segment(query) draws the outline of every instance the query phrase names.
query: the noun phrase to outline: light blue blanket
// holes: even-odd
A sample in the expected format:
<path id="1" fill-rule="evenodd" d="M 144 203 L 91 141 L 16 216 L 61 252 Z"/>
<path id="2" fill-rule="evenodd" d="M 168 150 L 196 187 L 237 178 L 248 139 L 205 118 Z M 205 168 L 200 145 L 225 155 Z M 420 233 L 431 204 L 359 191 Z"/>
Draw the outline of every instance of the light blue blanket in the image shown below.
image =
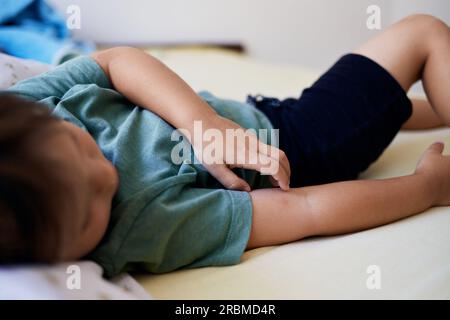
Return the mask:
<path id="1" fill-rule="evenodd" d="M 94 50 L 94 46 L 87 42 L 77 41 L 73 40 L 64 20 L 60 15 L 43 0 L 0 0 L 0 50 L 8 54 L 22 58 L 37 60 L 46 63 L 57 64 L 76 54 L 87 53 Z"/>

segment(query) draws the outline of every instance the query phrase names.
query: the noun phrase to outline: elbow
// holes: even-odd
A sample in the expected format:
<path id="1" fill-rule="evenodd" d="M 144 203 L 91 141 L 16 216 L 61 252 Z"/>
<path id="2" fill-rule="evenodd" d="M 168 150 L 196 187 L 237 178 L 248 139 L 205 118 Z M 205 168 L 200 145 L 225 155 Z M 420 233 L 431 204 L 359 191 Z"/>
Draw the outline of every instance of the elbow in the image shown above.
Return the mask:
<path id="1" fill-rule="evenodd" d="M 107 49 L 102 50 L 92 53 L 91 56 L 96 59 L 104 60 L 108 60 L 119 56 L 126 56 L 138 53 L 142 53 L 143 51 L 137 48 L 128 46 L 117 46 L 119 47 L 114 47 Z"/>
<path id="2" fill-rule="evenodd" d="M 133 61 L 133 57 L 137 55 L 148 54 L 141 50 L 140 49 L 128 46 L 119 46 L 99 51 L 92 53 L 91 56 L 101 67 L 108 77 L 110 77 L 110 67 L 114 62 L 119 60 L 126 59 L 129 61 Z"/>
<path id="3" fill-rule="evenodd" d="M 100 51 L 98 52 L 111 56 L 117 56 L 128 55 L 137 53 L 141 53 L 144 52 L 140 49 L 134 47 L 128 46 L 116 46 L 118 47 L 114 47 Z"/>

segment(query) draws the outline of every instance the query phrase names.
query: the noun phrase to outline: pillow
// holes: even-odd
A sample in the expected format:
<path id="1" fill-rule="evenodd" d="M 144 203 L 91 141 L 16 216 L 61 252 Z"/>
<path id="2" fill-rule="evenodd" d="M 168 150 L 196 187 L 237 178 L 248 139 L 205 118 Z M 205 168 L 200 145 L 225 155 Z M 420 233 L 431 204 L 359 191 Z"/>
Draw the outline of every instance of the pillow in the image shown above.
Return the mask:
<path id="1" fill-rule="evenodd" d="M 7 299 L 151 299 L 148 294 L 129 274 L 122 274 L 109 281 L 102 278 L 102 270 L 100 266 L 90 261 L 66 263 L 50 266 L 0 266 L 0 300 Z M 50 70 L 51 66 L 31 60 L 22 59 L 0 53 L 0 89 L 6 89 L 19 81 Z"/>
<path id="2" fill-rule="evenodd" d="M 128 274 L 121 274 L 110 281 L 102 278 L 102 268 L 97 264 L 91 261 L 76 261 L 78 262 L 63 263 L 55 265 L 25 266 L 4 266 L 0 267 L 0 300 L 25 299 L 98 299 L 106 300 L 119 299 L 151 299 L 147 292 Z"/>
<path id="3" fill-rule="evenodd" d="M 51 66 L 44 64 L 31 60 L 22 59 L 1 53 L 0 54 L 0 89 L 6 89 L 13 85 L 21 80 L 34 76 L 47 71 L 51 69 Z"/>

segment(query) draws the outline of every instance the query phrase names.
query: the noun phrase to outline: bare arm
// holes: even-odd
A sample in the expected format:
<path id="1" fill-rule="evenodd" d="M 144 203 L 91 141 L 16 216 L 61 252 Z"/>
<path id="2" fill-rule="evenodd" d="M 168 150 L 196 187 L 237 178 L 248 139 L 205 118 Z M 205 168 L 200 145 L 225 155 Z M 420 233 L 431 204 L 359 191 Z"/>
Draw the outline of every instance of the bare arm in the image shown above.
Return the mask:
<path id="1" fill-rule="evenodd" d="M 247 249 L 289 242 L 316 235 L 334 235 L 358 231 L 383 225 L 421 212 L 435 205 L 448 205 L 450 201 L 450 157 L 441 155 L 443 144 L 435 143 L 425 153 L 414 174 L 406 176 L 382 180 L 364 180 L 350 181 L 293 189 L 288 192 L 282 192 L 278 190 L 264 189 L 251 192 L 253 207 L 253 216 L 252 229 Z"/>
<path id="2" fill-rule="evenodd" d="M 150 110 L 158 115 L 176 128 L 190 131 L 190 138 L 194 137 L 194 121 L 201 121 L 203 130 L 212 129 L 222 130 L 224 137 L 227 129 L 238 130 L 242 128 L 237 124 L 220 116 L 202 99 L 175 73 L 154 57 L 138 49 L 127 47 L 118 47 L 95 53 L 92 56 L 106 73 L 115 89 L 137 105 Z M 290 169 L 288 160 L 284 153 L 276 148 L 265 145 L 261 141 L 257 141 L 258 153 L 257 163 L 233 163 L 226 159 L 226 154 L 245 154 L 249 152 L 248 145 L 237 147 L 230 147 L 225 143 L 223 162 L 210 164 L 203 162 L 208 171 L 226 187 L 232 189 L 250 191 L 250 187 L 247 182 L 233 173 L 227 165 L 255 170 L 262 172 L 266 167 L 275 168 L 271 174 L 274 179 L 274 184 L 286 190 L 289 188 Z M 203 144 L 189 139 L 196 152 L 204 148 Z M 256 136 L 249 138 L 258 140 Z"/>
<path id="3" fill-rule="evenodd" d="M 121 93 L 137 105 L 147 108 L 157 114 L 162 118 L 168 120 L 174 127 L 178 128 L 193 129 L 193 124 L 194 120 L 213 120 L 217 116 L 216 112 L 191 89 L 188 84 L 157 59 L 146 53 L 138 49 L 127 47 L 118 47 L 94 53 L 92 56 L 99 64 L 103 69 L 109 78 L 115 89 Z"/>

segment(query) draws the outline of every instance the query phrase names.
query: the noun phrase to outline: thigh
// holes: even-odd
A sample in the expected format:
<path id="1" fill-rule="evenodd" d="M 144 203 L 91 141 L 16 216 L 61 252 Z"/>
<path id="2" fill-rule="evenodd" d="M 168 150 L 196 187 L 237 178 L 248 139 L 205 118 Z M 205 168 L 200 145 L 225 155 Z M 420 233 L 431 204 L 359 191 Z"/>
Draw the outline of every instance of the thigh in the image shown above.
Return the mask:
<path id="1" fill-rule="evenodd" d="M 434 23 L 438 20 L 428 15 L 412 15 L 390 26 L 385 30 L 375 36 L 355 50 L 354 53 L 363 55 L 375 61 L 385 69 L 398 81 L 405 91 L 408 91 L 413 84 L 419 79 L 428 52 L 427 31 L 427 25 Z"/>

